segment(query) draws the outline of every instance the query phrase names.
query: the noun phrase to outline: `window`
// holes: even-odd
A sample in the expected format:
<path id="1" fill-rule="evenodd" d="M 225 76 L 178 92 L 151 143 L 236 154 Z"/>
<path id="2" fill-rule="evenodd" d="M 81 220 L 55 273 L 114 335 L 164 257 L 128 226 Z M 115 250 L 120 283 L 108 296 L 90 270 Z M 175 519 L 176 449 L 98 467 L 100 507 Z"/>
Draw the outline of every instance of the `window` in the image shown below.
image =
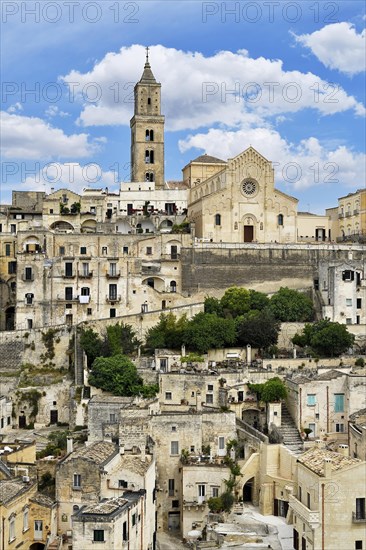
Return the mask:
<path id="1" fill-rule="evenodd" d="M 212 497 L 215 498 L 219 497 L 219 487 L 212 487 Z"/>
<path id="2" fill-rule="evenodd" d="M 301 503 L 302 501 L 302 488 L 300 485 L 298 488 L 298 499 Z"/>
<path id="3" fill-rule="evenodd" d="M 154 141 L 154 131 L 151 129 L 147 129 L 145 133 L 145 141 Z"/>
<path id="4" fill-rule="evenodd" d="M 176 281 L 172 280 L 171 282 L 170 280 L 170 292 L 175 293 L 177 289 L 177 286 Z"/>
<path id="5" fill-rule="evenodd" d="M 29 528 L 29 512 L 28 508 L 26 508 L 24 509 L 23 518 L 23 532 L 28 530 Z"/>
<path id="6" fill-rule="evenodd" d="M 357 298 L 356 305 L 357 309 L 361 309 L 362 307 L 362 300 L 361 298 Z"/>
<path id="7" fill-rule="evenodd" d="M 152 150 L 146 150 L 145 153 L 145 163 L 148 164 L 154 164 L 154 151 Z"/>
<path id="8" fill-rule="evenodd" d="M 165 358 L 161 358 L 160 361 L 160 369 L 162 372 L 166 372 L 167 370 L 168 364 L 168 360 Z"/>
<path id="9" fill-rule="evenodd" d="M 356 519 L 366 519 L 365 510 L 365 498 L 356 498 Z"/>
<path id="10" fill-rule="evenodd" d="M 307 492 L 307 506 L 310 510 L 311 506 L 311 499 L 310 494 L 311 493 Z"/>
<path id="11" fill-rule="evenodd" d="M 146 250 L 146 255 L 152 255 L 152 247 L 147 247 Z"/>
<path id="12" fill-rule="evenodd" d="M 68 301 L 73 299 L 73 288 L 71 287 L 65 287 L 65 300 L 67 300 Z"/>
<path id="13" fill-rule="evenodd" d="M 335 401 L 334 402 L 334 412 L 344 412 L 344 394 L 334 394 Z"/>
<path id="14" fill-rule="evenodd" d="M 348 307 L 352 306 L 352 299 L 347 298 L 346 301 L 346 306 Z"/>
<path id="15" fill-rule="evenodd" d="M 171 441 L 171 455 L 178 455 L 179 453 L 179 442 L 177 441 Z"/>
<path id="16" fill-rule="evenodd" d="M 363 549 L 362 540 L 359 540 L 355 541 L 355 550 L 361 550 Z"/>
<path id="17" fill-rule="evenodd" d="M 283 221 L 284 219 L 282 214 L 279 214 L 278 217 L 278 224 L 279 226 L 283 226 Z"/>
<path id="18" fill-rule="evenodd" d="M 128 254 L 128 250 L 129 250 L 127 246 L 124 246 L 123 249 L 123 254 Z"/>
<path id="19" fill-rule="evenodd" d="M 25 280 L 31 280 L 29 281 L 33 280 L 33 276 L 32 269 L 31 267 L 26 267 L 25 270 Z"/>
<path id="20" fill-rule="evenodd" d="M 213 394 L 206 394 L 206 403 L 209 404 L 213 404 Z"/>
<path id="21" fill-rule="evenodd" d="M 218 446 L 219 450 L 221 450 L 225 449 L 225 437 L 221 436 L 218 439 Z"/>
<path id="22" fill-rule="evenodd" d="M 88 277 L 89 275 L 89 264 L 87 263 L 82 263 L 82 276 L 84 277 Z"/>
<path id="23" fill-rule="evenodd" d="M 8 263 L 8 274 L 15 274 L 17 269 L 17 262 L 15 261 L 13 261 Z"/>
<path id="24" fill-rule="evenodd" d="M 204 484 L 198 484 L 198 502 L 202 502 L 205 500 L 206 492 L 206 485 Z"/>
<path id="25" fill-rule="evenodd" d="M 13 541 L 15 538 L 15 518 L 13 515 L 9 520 L 9 542 Z"/>
<path id="26" fill-rule="evenodd" d="M 354 271 L 349 270 L 345 270 L 342 274 L 342 279 L 345 281 L 353 281 L 354 279 Z"/>
<path id="27" fill-rule="evenodd" d="M 122 488 L 127 488 L 128 486 L 128 481 L 121 479 L 123 480 L 119 480 L 119 487 Z"/>
<path id="28" fill-rule="evenodd" d="M 172 393 L 170 392 L 165 392 L 165 399 L 167 400 L 171 400 L 172 398 Z"/>
<path id="29" fill-rule="evenodd" d="M 220 214 L 216 214 L 215 217 L 215 226 L 221 226 L 221 216 Z"/>
<path id="30" fill-rule="evenodd" d="M 9 243 L 5 244 L 5 254 L 6 256 L 10 256 L 11 254 L 11 244 L 7 244 Z"/>
<path id="31" fill-rule="evenodd" d="M 88 287 L 82 287 L 81 290 L 81 296 L 90 296 L 90 288 Z"/>
<path id="32" fill-rule="evenodd" d="M 16 226 L 15 224 L 11 224 L 10 229 L 11 227 L 11 233 L 16 233 Z"/>
<path id="33" fill-rule="evenodd" d="M 117 264 L 115 263 L 110 263 L 109 266 L 109 275 L 112 276 L 116 276 L 117 274 Z"/>
<path id="34" fill-rule="evenodd" d="M 25 296 L 27 306 L 28 305 L 32 305 L 34 296 L 32 293 L 27 293 Z"/>
<path id="35" fill-rule="evenodd" d="M 32 329 L 33 327 L 33 319 L 27 319 L 27 327 L 28 329 Z"/>
<path id="36" fill-rule="evenodd" d="M 173 479 L 169 479 L 168 482 L 168 495 L 170 496 L 174 496 L 175 492 L 175 480 Z"/>
<path id="37" fill-rule="evenodd" d="M 171 431 L 173 432 L 177 432 L 177 427 L 176 426 L 172 426 Z"/>
<path id="38" fill-rule="evenodd" d="M 81 475 L 79 474 L 74 474 L 73 477 L 73 487 L 76 488 L 80 488 L 81 486 Z"/>
<path id="39" fill-rule="evenodd" d="M 73 275 L 73 266 L 72 262 L 66 262 L 65 265 L 65 277 L 72 277 Z"/>
<path id="40" fill-rule="evenodd" d="M 352 318 L 346 318 L 346 323 L 347 325 L 351 325 L 352 323 Z"/>
<path id="41" fill-rule="evenodd" d="M 135 513 L 133 514 L 132 515 L 132 526 L 135 526 L 137 521 L 136 522 L 137 517 L 137 514 Z"/>
<path id="42" fill-rule="evenodd" d="M 105 541 L 104 536 L 104 530 L 100 529 L 94 529 L 93 532 L 93 541 L 96 542 L 103 542 Z"/>
<path id="43" fill-rule="evenodd" d="M 102 249 L 102 254 L 105 255 L 108 253 L 108 248 L 105 246 L 103 246 Z"/>
<path id="44" fill-rule="evenodd" d="M 172 503 L 172 508 L 179 508 L 179 500 L 173 500 Z"/>
<path id="45" fill-rule="evenodd" d="M 116 421 L 116 414 L 114 413 L 110 413 L 110 421 L 111 423 L 115 423 Z"/>
<path id="46" fill-rule="evenodd" d="M 342 423 L 336 423 L 336 432 L 341 433 L 345 432 L 344 431 L 344 424 Z"/>
<path id="47" fill-rule="evenodd" d="M 35 520 L 34 523 L 34 537 L 37 541 L 38 540 L 43 538 L 43 521 L 41 520 Z"/>
<path id="48" fill-rule="evenodd" d="M 114 308 L 110 308 L 110 318 L 115 318 L 116 316 L 116 309 Z"/>
<path id="49" fill-rule="evenodd" d="M 316 394 L 308 394 L 307 397 L 307 405 L 310 406 L 315 406 L 316 404 Z"/>
<path id="50" fill-rule="evenodd" d="M 61 256 L 65 255 L 65 248 L 64 246 L 60 246 L 59 249 L 59 255 Z"/>
<path id="51" fill-rule="evenodd" d="M 123 524 L 123 530 L 122 535 L 123 541 L 127 541 L 128 539 L 127 522 L 128 521 L 124 521 Z"/>
<path id="52" fill-rule="evenodd" d="M 210 391 L 213 391 L 214 388 L 212 384 L 208 384 L 207 388 L 209 392 Z"/>
<path id="53" fill-rule="evenodd" d="M 117 285 L 115 284 L 109 284 L 109 300 L 117 300 Z"/>
<path id="54" fill-rule="evenodd" d="M 85 247 L 80 247 L 80 254 L 83 255 L 87 254 L 87 248 Z"/>

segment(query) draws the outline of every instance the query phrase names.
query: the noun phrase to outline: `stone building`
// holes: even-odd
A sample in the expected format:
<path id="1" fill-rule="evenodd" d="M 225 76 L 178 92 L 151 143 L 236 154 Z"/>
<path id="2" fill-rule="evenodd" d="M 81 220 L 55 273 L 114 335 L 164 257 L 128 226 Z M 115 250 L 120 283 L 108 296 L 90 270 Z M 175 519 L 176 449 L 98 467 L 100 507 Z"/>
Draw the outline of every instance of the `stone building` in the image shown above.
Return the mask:
<path id="1" fill-rule="evenodd" d="M 145 494 L 142 490 L 125 492 L 123 496 L 110 499 L 104 499 L 97 503 L 85 505 L 73 515 L 73 531 L 72 546 L 73 550 L 84 550 L 88 548 L 125 548 L 149 550 L 154 549 L 155 534 L 153 538 L 146 536 L 145 523 L 150 520 L 146 515 L 146 499 Z"/>
<path id="2" fill-rule="evenodd" d="M 366 407 L 353 413 L 349 416 L 348 427 L 348 441 L 350 456 L 366 461 Z"/>
<path id="3" fill-rule="evenodd" d="M 302 549 L 317 550 L 336 550 L 340 548 L 355 549 L 364 549 L 366 541 L 365 521 L 366 470 L 364 462 L 341 454 L 322 449 L 313 448 L 298 457 L 297 480 L 296 494 L 290 495 L 289 500 L 289 519 L 293 525 L 293 549 L 298 550 Z"/>
<path id="4" fill-rule="evenodd" d="M 264 243 L 276 242 L 281 243 L 296 242 L 297 238 L 296 224 L 297 206 L 298 200 L 274 188 L 274 172 L 271 163 L 251 146 L 233 159 L 229 159 L 225 167 L 222 167 L 222 161 L 208 157 L 209 164 L 222 169 L 205 180 L 201 181 L 191 181 L 188 208 L 188 215 L 191 222 L 195 223 L 195 237 L 214 242 L 239 243 L 249 243 L 253 242 Z M 192 161 L 198 165 L 205 163 L 205 156 Z M 192 166 L 189 171 L 194 171 Z"/>
<path id="5" fill-rule="evenodd" d="M 311 377 L 300 374 L 295 375 L 291 378 L 286 379 L 288 390 L 287 405 L 300 432 L 306 427 L 312 430 L 309 436 L 312 439 L 331 437 L 345 443 L 347 442 L 348 419 L 351 414 L 366 406 L 366 377 L 362 374 L 341 372 L 333 369 Z"/>

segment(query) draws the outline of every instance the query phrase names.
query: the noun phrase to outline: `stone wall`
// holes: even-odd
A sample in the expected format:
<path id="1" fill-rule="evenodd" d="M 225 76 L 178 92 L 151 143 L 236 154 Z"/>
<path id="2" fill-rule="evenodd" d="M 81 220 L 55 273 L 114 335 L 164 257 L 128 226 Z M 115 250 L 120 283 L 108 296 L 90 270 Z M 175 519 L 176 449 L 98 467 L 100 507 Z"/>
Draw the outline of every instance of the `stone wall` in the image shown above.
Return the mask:
<path id="1" fill-rule="evenodd" d="M 254 245 L 218 243 L 199 243 L 194 248 L 181 248 L 182 278 L 182 292 L 193 293 L 205 290 L 222 289 L 232 286 L 245 286 L 269 292 L 274 292 L 281 286 L 288 286 L 294 288 L 304 288 L 313 286 L 313 280 L 316 274 L 319 261 L 347 260 L 350 253 L 350 247 L 343 245 L 282 245 L 276 244 Z M 358 260 L 364 257 L 365 249 L 360 245 L 352 245 L 353 259 Z"/>

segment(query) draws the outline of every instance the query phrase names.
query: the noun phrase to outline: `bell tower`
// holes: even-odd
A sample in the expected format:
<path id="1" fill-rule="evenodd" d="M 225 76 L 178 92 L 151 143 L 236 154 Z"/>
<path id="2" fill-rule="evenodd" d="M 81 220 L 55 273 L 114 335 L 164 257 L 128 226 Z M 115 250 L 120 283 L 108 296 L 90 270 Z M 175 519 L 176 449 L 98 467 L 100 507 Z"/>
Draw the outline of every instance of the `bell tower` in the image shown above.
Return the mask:
<path id="1" fill-rule="evenodd" d="M 161 115 L 161 84 L 157 82 L 153 74 L 149 61 L 149 48 L 146 48 L 146 60 L 143 73 L 139 82 L 135 85 L 134 92 L 134 115 L 131 119 L 130 123 L 131 133 L 131 182 L 145 182 L 143 181 L 155 182 L 155 188 L 160 189 L 164 188 L 164 123 L 165 116 Z"/>

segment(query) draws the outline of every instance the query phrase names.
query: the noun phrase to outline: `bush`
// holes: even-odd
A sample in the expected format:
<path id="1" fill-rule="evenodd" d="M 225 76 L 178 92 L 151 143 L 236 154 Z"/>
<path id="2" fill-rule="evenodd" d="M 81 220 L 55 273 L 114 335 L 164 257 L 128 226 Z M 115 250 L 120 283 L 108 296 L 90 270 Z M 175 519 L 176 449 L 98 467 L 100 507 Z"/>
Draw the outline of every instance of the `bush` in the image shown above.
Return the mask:
<path id="1" fill-rule="evenodd" d="M 355 362 L 355 366 L 364 367 L 365 363 L 364 359 L 362 357 L 358 357 L 360 358 L 357 358 Z"/>

